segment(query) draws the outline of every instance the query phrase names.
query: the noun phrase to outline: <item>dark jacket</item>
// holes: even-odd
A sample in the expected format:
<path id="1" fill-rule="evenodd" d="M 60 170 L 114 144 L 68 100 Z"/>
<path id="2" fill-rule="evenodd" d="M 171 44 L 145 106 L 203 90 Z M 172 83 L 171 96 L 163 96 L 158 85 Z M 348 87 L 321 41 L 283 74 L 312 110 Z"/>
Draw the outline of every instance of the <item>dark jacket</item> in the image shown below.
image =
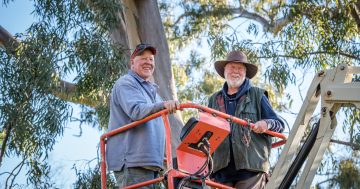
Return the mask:
<path id="1" fill-rule="evenodd" d="M 259 134 L 250 131 L 247 127 L 239 126 L 238 124 L 232 123 L 230 136 L 228 136 L 216 150 L 213 155 L 214 165 L 214 172 L 215 172 L 227 166 L 230 161 L 230 146 L 232 147 L 232 151 L 234 155 L 234 159 L 236 170 L 245 169 L 255 171 L 268 172 L 270 167 L 268 159 L 270 154 L 271 146 L 271 136 L 264 134 Z M 252 123 L 254 123 L 261 119 L 261 101 L 264 95 L 265 90 L 256 87 L 252 87 L 250 84 L 240 90 L 245 91 L 239 96 L 247 95 L 243 100 L 236 105 L 235 116 L 242 119 L 250 119 Z M 218 91 L 209 98 L 209 107 L 221 111 L 217 98 L 220 96 L 224 97 L 223 91 Z M 250 137 L 248 147 L 244 139 L 248 134 Z"/>

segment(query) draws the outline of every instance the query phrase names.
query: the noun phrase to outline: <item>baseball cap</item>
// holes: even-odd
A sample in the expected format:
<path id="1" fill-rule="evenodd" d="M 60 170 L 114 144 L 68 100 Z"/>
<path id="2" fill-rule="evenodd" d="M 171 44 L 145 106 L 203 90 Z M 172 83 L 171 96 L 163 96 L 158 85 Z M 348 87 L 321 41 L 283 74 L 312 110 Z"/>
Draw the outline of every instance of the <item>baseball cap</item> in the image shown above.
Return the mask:
<path id="1" fill-rule="evenodd" d="M 140 55 L 141 53 L 147 49 L 151 51 L 154 54 L 152 55 L 156 55 L 156 48 L 149 44 L 145 44 L 141 43 L 143 44 L 138 44 L 133 52 L 131 56 L 131 60 L 132 59 L 136 56 Z"/>

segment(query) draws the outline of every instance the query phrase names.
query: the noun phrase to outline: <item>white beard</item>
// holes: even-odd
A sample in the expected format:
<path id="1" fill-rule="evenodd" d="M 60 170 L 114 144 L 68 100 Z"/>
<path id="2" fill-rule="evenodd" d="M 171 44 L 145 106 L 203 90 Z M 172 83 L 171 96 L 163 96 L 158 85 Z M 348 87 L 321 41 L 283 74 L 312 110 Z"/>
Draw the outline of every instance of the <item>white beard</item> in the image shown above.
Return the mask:
<path id="1" fill-rule="evenodd" d="M 236 80 L 226 79 L 227 84 L 229 88 L 238 88 L 242 85 L 245 80 L 245 78 L 243 79 Z"/>

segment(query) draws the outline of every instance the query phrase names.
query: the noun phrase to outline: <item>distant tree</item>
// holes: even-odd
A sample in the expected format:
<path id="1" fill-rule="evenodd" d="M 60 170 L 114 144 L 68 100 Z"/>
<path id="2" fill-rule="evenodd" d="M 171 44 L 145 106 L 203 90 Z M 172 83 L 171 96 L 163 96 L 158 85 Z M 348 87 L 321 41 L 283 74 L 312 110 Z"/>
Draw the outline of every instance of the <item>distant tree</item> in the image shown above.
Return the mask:
<path id="1" fill-rule="evenodd" d="M 255 58 L 253 62 L 272 62 L 266 69 L 265 75 L 270 84 L 275 86 L 280 94 L 289 83 L 295 83 L 294 69 L 302 69 L 307 70 L 313 68 L 317 70 L 333 67 L 341 63 L 346 63 L 350 65 L 359 65 L 360 59 L 359 33 L 360 29 L 360 1 L 293 1 L 289 2 L 283 1 L 223 1 L 211 0 L 207 1 L 195 0 L 193 1 L 180 1 L 176 3 L 163 4 L 169 9 L 173 8 L 178 11 L 163 11 L 165 25 L 171 48 L 174 52 L 187 45 L 194 40 L 200 43 L 205 40 L 211 48 L 211 58 L 215 59 L 222 58 L 229 50 L 237 48 L 249 51 L 251 58 Z"/>
<path id="2" fill-rule="evenodd" d="M 92 168 L 77 170 L 76 166 L 72 167 L 75 169 L 77 177 L 78 178 L 75 183 L 74 182 L 73 188 L 80 189 L 92 189 L 101 188 L 101 176 L 99 166 L 95 167 L 94 169 Z M 113 177 L 107 177 L 108 181 L 106 187 L 107 188 L 116 188 L 115 183 L 115 181 Z"/>
<path id="3" fill-rule="evenodd" d="M 208 92 L 201 91 L 201 85 L 205 75 L 215 60 L 224 59 L 227 52 L 231 50 L 238 49 L 245 51 L 249 56 L 250 61 L 259 65 L 264 74 L 254 82 L 269 90 L 272 104 L 280 111 L 288 111 L 293 101 L 291 95 L 284 92 L 289 85 L 302 85 L 305 80 L 302 76 L 298 77 L 296 73 L 316 72 L 320 70 L 331 68 L 343 63 L 352 66 L 360 66 L 360 0 L 340 1 L 329 0 L 325 1 L 253 1 L 243 0 L 239 1 L 195 0 L 192 1 L 178 1 L 170 3 L 163 1 L 162 15 L 171 50 L 175 54 L 188 46 L 199 54 L 192 56 L 189 62 L 182 62 L 181 66 L 185 71 L 185 77 L 181 80 L 188 80 L 187 87 L 181 90 L 185 93 L 180 93 L 180 97 L 197 99 Z M 342 130 L 349 134 L 349 141 L 345 141 L 333 139 L 333 143 L 344 145 L 352 152 L 350 156 L 354 163 L 358 165 L 358 161 L 354 161 L 358 157 L 360 129 L 360 112 L 358 108 L 353 107 L 344 109 L 345 113 L 340 115 L 345 116 Z M 337 153 L 330 151 L 324 161 L 330 164 L 338 164 L 344 157 L 335 158 Z M 318 174 L 322 175 L 330 170 L 343 175 L 348 169 L 344 168 L 328 169 L 324 166 L 320 170 Z M 206 46 L 210 47 L 210 54 L 204 54 L 213 61 L 203 61 L 199 53 Z M 334 179 L 342 187 L 342 183 L 351 182 L 349 177 L 344 176 Z M 188 68 L 201 68 L 195 71 L 196 77 L 187 72 Z M 360 81 L 359 76 L 355 74 L 353 81 Z M 175 57 L 183 55 L 179 52 Z M 190 81 L 198 81 L 195 85 Z M 358 166 L 353 169 L 358 170 Z"/>

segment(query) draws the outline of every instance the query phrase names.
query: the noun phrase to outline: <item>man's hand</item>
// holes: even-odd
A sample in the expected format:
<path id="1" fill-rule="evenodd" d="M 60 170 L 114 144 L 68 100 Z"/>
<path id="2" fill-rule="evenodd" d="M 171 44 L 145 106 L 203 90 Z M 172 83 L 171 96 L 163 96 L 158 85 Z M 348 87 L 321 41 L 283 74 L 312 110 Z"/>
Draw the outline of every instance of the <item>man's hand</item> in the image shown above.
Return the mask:
<path id="1" fill-rule="evenodd" d="M 176 100 L 170 100 L 168 101 L 164 101 L 163 103 L 165 108 L 167 109 L 170 114 L 175 113 L 177 109 L 180 109 L 180 103 Z"/>
<path id="2" fill-rule="evenodd" d="M 253 128 L 252 129 L 254 132 L 259 133 L 263 133 L 267 131 L 268 129 L 267 123 L 265 121 L 261 120 L 255 123 Z"/>

